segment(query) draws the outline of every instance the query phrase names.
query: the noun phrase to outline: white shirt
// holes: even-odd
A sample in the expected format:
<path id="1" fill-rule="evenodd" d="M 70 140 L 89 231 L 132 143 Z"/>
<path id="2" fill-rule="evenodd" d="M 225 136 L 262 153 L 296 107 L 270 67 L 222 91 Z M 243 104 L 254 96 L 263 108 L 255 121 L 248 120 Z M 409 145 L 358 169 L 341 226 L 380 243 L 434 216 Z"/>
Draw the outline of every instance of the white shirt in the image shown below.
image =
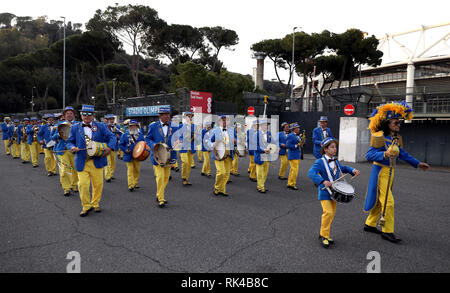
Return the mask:
<path id="1" fill-rule="evenodd" d="M 92 128 L 86 127 L 83 127 L 85 135 L 89 137 L 91 140 L 92 138 Z M 92 127 L 92 123 L 90 124 L 91 126 Z"/>
<path id="2" fill-rule="evenodd" d="M 168 126 L 164 126 L 163 124 L 165 124 L 160 120 L 161 125 L 163 132 L 164 136 L 167 136 L 168 130 Z"/>
<path id="3" fill-rule="evenodd" d="M 323 137 L 326 138 L 327 138 L 328 132 L 327 134 L 327 129 L 322 129 L 323 133 Z"/>
<path id="4" fill-rule="evenodd" d="M 222 126 L 220 126 L 220 128 L 222 132 L 223 137 L 225 142 L 229 143 L 229 136 L 227 128 L 225 128 Z"/>
<path id="5" fill-rule="evenodd" d="M 328 163 L 330 167 L 333 170 L 331 170 L 334 174 L 336 173 L 336 169 L 337 169 L 335 161 L 330 162 Z M 327 160 L 327 163 L 329 159 L 333 159 L 327 155 L 325 155 L 325 159 Z"/>

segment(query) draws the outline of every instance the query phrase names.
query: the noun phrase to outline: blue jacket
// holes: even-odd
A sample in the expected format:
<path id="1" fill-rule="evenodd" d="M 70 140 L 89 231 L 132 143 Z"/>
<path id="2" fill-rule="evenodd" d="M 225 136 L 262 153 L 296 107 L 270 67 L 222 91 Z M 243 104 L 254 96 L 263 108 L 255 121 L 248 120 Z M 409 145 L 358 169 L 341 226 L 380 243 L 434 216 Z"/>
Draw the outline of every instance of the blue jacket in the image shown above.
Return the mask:
<path id="1" fill-rule="evenodd" d="M 54 126 L 46 125 L 42 125 L 38 133 L 38 140 L 40 141 L 44 140 L 44 142 L 43 147 L 46 148 L 46 143 L 50 142 L 52 139 L 52 133 L 54 133 L 56 127 Z"/>
<path id="2" fill-rule="evenodd" d="M 279 151 L 279 155 L 286 155 L 287 153 L 287 146 L 285 147 L 280 146 L 283 144 L 286 144 L 287 140 L 289 134 L 287 134 L 283 131 L 281 131 L 280 133 L 279 131 L 278 138 L 280 150 Z"/>
<path id="3" fill-rule="evenodd" d="M 61 138 L 57 130 L 58 127 L 61 123 L 66 122 L 68 121 L 64 120 L 57 123 L 56 128 L 51 134 L 51 139 L 56 141 L 55 148 L 54 146 L 54 151 L 62 151 L 67 149 L 66 146 L 67 142 Z M 56 153 L 59 155 L 63 155 L 65 153 L 61 152 Z M 72 125 L 73 125 L 78 122 L 74 120 L 73 122 L 72 120 Z"/>
<path id="4" fill-rule="evenodd" d="M 95 121 L 91 123 L 92 127 L 92 140 L 98 142 L 106 143 L 108 147 L 112 149 L 115 145 L 116 141 L 116 137 L 107 129 L 103 123 L 97 122 Z M 86 143 L 84 130 L 81 123 L 77 123 L 72 125 L 69 138 L 68 138 L 66 146 L 69 150 L 75 147 L 82 149 L 86 148 Z M 85 164 L 87 157 L 87 150 L 79 150 L 75 155 L 75 167 L 78 172 L 84 171 Z M 94 157 L 94 164 L 96 168 L 104 168 L 107 164 L 107 157 Z"/>
<path id="5" fill-rule="evenodd" d="M 224 141 L 223 131 L 221 127 L 217 127 L 210 131 L 210 138 L 209 145 L 212 150 L 213 148 L 213 143 L 217 141 Z M 230 152 L 231 159 L 235 158 L 234 157 L 234 140 L 236 139 L 235 135 L 235 131 L 233 127 L 228 127 L 226 131 L 228 133 L 228 137 L 229 139 L 228 144 L 225 146 L 227 151 L 228 149 Z M 214 155 L 214 152 L 212 152 L 212 156 L 213 160 L 217 160 L 216 159 Z"/>
<path id="6" fill-rule="evenodd" d="M 203 130 L 202 128 L 202 152 L 211 151 L 211 149 L 209 145 L 210 138 L 212 131 L 213 130 L 208 131 L 205 127 Z"/>
<path id="7" fill-rule="evenodd" d="M 133 155 L 132 157 L 134 147 L 136 143 L 140 141 L 144 141 L 144 137 L 142 133 L 140 132 L 138 133 L 136 141 L 131 140 L 131 144 L 130 141 L 130 133 L 128 130 L 121 136 L 120 141 L 118 144 L 119 148 L 124 152 L 124 154 L 123 158 L 124 162 L 131 162 L 133 159 Z M 129 150 L 129 153 L 127 153 L 127 150 Z"/>
<path id="8" fill-rule="evenodd" d="M 254 156 L 256 148 L 256 131 L 252 128 L 251 128 L 247 130 L 247 148 L 250 156 Z"/>
<path id="9" fill-rule="evenodd" d="M 264 150 L 267 148 L 268 144 L 272 142 L 272 138 L 271 133 L 270 131 L 267 131 L 267 142 L 264 141 L 264 138 L 261 130 L 260 130 L 256 132 L 256 134 L 252 136 L 257 139 L 256 140 L 256 148 L 254 158 L 254 162 L 259 165 L 261 165 L 265 162 L 262 159 L 261 155 L 264 154 Z M 268 159 L 271 160 L 271 158 Z"/>
<path id="10" fill-rule="evenodd" d="M 308 175 L 313 182 L 318 186 L 318 200 L 331 200 L 330 194 L 328 193 L 327 189 L 321 190 L 324 186 L 323 181 L 330 181 L 324 163 L 321 158 L 316 160 L 313 166 L 309 169 Z M 352 174 L 354 169 L 350 167 L 346 166 L 340 164 L 338 160 L 334 161 L 339 167 L 335 175 L 327 162 L 326 162 L 333 178 L 333 181 L 337 179 L 341 176 L 340 169 L 344 173 Z"/>
<path id="11" fill-rule="evenodd" d="M 116 138 L 116 143 L 113 149 L 111 150 L 116 151 L 120 150 L 119 149 L 119 142 L 123 133 L 121 129 L 116 125 L 114 125 L 111 127 L 105 123 L 106 128 L 114 134 Z M 140 130 L 139 128 L 140 133 L 142 133 Z"/>
<path id="12" fill-rule="evenodd" d="M 294 133 L 290 133 L 287 137 L 286 146 L 287 144 L 288 152 L 288 160 L 296 160 L 300 159 L 301 155 L 301 149 L 298 145 L 299 140 L 299 136 L 298 136 Z"/>
<path id="13" fill-rule="evenodd" d="M 369 181 L 365 202 L 364 211 L 370 211 L 374 206 L 376 202 L 378 194 L 378 178 L 382 167 L 373 163 Z M 390 165 L 389 159 L 384 159 L 384 153 L 391 144 L 391 136 L 385 136 L 385 146 L 380 148 L 370 147 L 366 155 L 366 158 L 368 161 L 375 162 L 384 166 L 389 167 Z M 416 168 L 420 162 L 409 154 L 401 147 L 398 147 L 400 151 L 398 159 L 399 158 L 407 162 L 412 166 Z"/>
<path id="14" fill-rule="evenodd" d="M 32 140 L 34 135 L 33 127 L 35 126 L 33 124 L 29 124 L 26 129 L 26 132 L 28 135 L 27 143 L 30 145 L 32 144 Z M 40 128 L 38 129 L 40 130 L 41 125 L 35 125 Z M 39 138 L 41 137 L 37 137 L 39 142 Z"/>
<path id="15" fill-rule="evenodd" d="M 150 124 L 148 132 L 145 138 L 146 143 L 150 146 L 151 152 L 151 159 L 153 165 L 158 165 L 154 159 L 153 148 L 156 143 L 162 142 L 166 144 L 172 149 L 172 137 L 177 130 L 177 126 L 174 126 L 170 121 L 169 123 L 167 136 L 165 137 L 160 121 L 157 121 Z M 177 156 L 176 151 L 172 150 L 171 153 L 171 160 L 175 160 Z"/>
<path id="16" fill-rule="evenodd" d="M 313 131 L 313 135 L 312 138 L 314 146 L 313 147 L 313 152 L 314 156 L 318 159 L 322 157 L 321 150 L 321 143 L 325 138 L 323 134 L 322 128 L 319 126 L 320 127 L 316 127 Z M 327 133 L 327 137 L 333 137 L 331 133 L 331 130 L 327 127 L 326 129 Z"/>
<path id="17" fill-rule="evenodd" d="M 181 135 L 179 139 L 182 141 L 182 149 L 178 152 L 182 153 L 186 153 L 189 151 L 193 152 L 191 153 L 196 153 L 195 142 L 195 140 L 199 138 L 198 137 L 196 138 L 197 133 L 196 135 L 195 129 L 196 131 L 196 125 L 192 123 L 190 126 L 190 134 L 189 132 L 189 128 L 188 124 L 182 124 L 178 129 L 178 131 L 181 131 L 180 135 Z"/>
<path id="18" fill-rule="evenodd" d="M 2 139 L 5 140 L 10 139 L 10 133 L 9 128 L 5 122 L 3 122 L 1 123 L 2 135 Z"/>

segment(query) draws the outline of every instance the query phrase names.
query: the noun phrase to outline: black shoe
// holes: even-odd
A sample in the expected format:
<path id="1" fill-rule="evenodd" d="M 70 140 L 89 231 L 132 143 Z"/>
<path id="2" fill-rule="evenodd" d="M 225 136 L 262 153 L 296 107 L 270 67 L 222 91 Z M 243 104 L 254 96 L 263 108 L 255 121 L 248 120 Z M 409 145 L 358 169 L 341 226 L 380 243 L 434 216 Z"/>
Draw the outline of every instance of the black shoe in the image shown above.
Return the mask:
<path id="1" fill-rule="evenodd" d="M 117 179 L 113 176 L 113 177 L 110 178 L 113 180 Z"/>
<path id="2" fill-rule="evenodd" d="M 27 164 L 29 162 L 26 161 L 22 161 L 22 164 Z"/>
<path id="3" fill-rule="evenodd" d="M 219 192 L 220 195 L 225 196 L 229 196 L 229 194 L 221 192 Z"/>
<path id="4" fill-rule="evenodd" d="M 13 157 L 13 159 L 18 159 L 20 157 Z"/>
<path id="5" fill-rule="evenodd" d="M 191 169 L 195 169 L 195 166 L 191 166 Z"/>
<path id="6" fill-rule="evenodd" d="M 249 181 L 256 182 L 257 182 L 257 180 L 252 178 L 248 178 L 251 180 Z"/>
<path id="7" fill-rule="evenodd" d="M 373 233 L 377 234 L 381 234 L 382 232 L 375 227 L 370 227 L 372 226 L 365 225 L 364 227 L 364 231 Z"/>
<path id="8" fill-rule="evenodd" d="M 201 172 L 201 176 L 207 176 L 205 173 Z"/>
<path id="9" fill-rule="evenodd" d="M 382 232 L 381 235 L 381 237 L 385 240 L 387 240 L 393 243 L 398 243 L 402 240 L 401 239 L 394 237 L 396 236 L 392 233 L 386 233 Z"/>
<path id="10" fill-rule="evenodd" d="M 232 175 L 237 177 L 241 175 L 238 173 L 232 173 Z"/>
<path id="11" fill-rule="evenodd" d="M 134 188 L 135 189 L 139 189 L 140 188 L 137 184 Z"/>
<path id="12" fill-rule="evenodd" d="M 280 176 L 279 175 L 278 179 L 283 180 L 287 180 L 287 178 Z"/>
<path id="13" fill-rule="evenodd" d="M 134 191 L 134 188 L 129 188 L 129 191 L 132 192 Z"/>
<path id="14" fill-rule="evenodd" d="M 216 197 L 217 196 L 221 193 L 219 191 L 215 190 L 214 189 L 213 193 Z"/>
<path id="15" fill-rule="evenodd" d="M 187 180 L 183 180 L 183 186 L 191 186 L 192 184 Z"/>
<path id="16" fill-rule="evenodd" d="M 94 208 L 95 213 L 100 213 L 103 211 L 99 208 L 101 207 L 96 207 L 98 208 Z"/>
<path id="17" fill-rule="evenodd" d="M 111 183 L 111 179 L 106 179 L 106 182 Z"/>
<path id="18" fill-rule="evenodd" d="M 257 188 L 258 192 L 262 193 L 266 193 L 268 191 L 266 190 L 262 190 L 258 189 Z"/>
<path id="19" fill-rule="evenodd" d="M 89 212 L 93 210 L 92 206 L 91 208 L 86 211 L 82 211 L 80 214 L 80 217 L 86 217 L 89 213 Z"/>
<path id="20" fill-rule="evenodd" d="M 175 168 L 172 169 L 176 172 L 179 172 L 179 167 L 177 167 Z"/>
<path id="21" fill-rule="evenodd" d="M 163 200 L 163 201 L 166 205 L 168 202 L 167 200 Z M 157 197 L 156 198 L 156 202 L 159 203 L 159 201 Z"/>
<path id="22" fill-rule="evenodd" d="M 69 197 L 67 196 L 71 196 L 71 192 L 69 191 L 67 192 L 66 193 L 65 191 L 64 196 Z"/>
<path id="23" fill-rule="evenodd" d="M 321 244 L 323 247 L 328 249 L 330 245 L 330 244 L 329 240 L 324 237 L 320 236 L 319 235 L 319 240 Z"/>
<path id="24" fill-rule="evenodd" d="M 80 191 L 73 189 L 71 190 L 75 193 L 78 193 Z"/>
<path id="25" fill-rule="evenodd" d="M 211 174 L 208 174 L 205 176 L 210 177 L 211 177 Z"/>
<path id="26" fill-rule="evenodd" d="M 49 177 L 53 176 L 52 173 L 47 173 L 48 178 Z"/>
<path id="27" fill-rule="evenodd" d="M 287 185 L 287 188 L 294 190 L 298 190 L 298 187 L 294 186 Z"/>
<path id="28" fill-rule="evenodd" d="M 39 166 L 38 165 L 34 165 L 31 167 L 35 168 Z"/>
<path id="29" fill-rule="evenodd" d="M 162 202 L 163 203 L 158 203 L 158 207 L 160 208 L 164 208 L 166 205 L 166 203 Z"/>
<path id="30" fill-rule="evenodd" d="M 228 180 L 227 183 L 228 184 L 232 183 L 232 180 Z"/>

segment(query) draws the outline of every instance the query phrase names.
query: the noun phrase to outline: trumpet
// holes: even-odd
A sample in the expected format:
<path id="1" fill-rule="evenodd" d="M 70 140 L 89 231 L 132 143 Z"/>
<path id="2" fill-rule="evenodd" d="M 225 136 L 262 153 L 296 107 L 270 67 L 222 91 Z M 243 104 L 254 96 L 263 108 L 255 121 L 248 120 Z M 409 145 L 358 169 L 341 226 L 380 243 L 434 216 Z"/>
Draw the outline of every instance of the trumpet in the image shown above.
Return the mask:
<path id="1" fill-rule="evenodd" d="M 27 141 L 27 137 L 26 128 L 27 127 L 23 126 L 22 131 L 22 142 L 26 142 Z"/>
<path id="2" fill-rule="evenodd" d="M 34 133 L 33 136 L 33 141 L 37 141 L 37 135 L 39 131 L 39 126 L 35 125 L 37 126 L 33 126 L 33 128 L 32 128 Z"/>
<path id="3" fill-rule="evenodd" d="M 304 143 L 305 145 L 306 139 L 306 134 L 304 129 L 302 133 L 302 134 L 298 136 L 297 135 L 298 140 L 298 144 L 296 144 L 300 147 L 303 147 Z"/>

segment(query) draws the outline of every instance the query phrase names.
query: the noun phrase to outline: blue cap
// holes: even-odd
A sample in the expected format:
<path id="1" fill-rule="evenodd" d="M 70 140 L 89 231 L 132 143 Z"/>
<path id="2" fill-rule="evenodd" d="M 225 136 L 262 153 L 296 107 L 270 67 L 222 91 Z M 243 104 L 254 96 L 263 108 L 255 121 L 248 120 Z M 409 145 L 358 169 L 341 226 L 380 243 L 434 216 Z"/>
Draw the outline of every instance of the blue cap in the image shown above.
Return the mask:
<path id="1" fill-rule="evenodd" d="M 31 121 L 37 121 L 38 120 L 37 117 L 33 117 L 32 116 Z"/>
<path id="2" fill-rule="evenodd" d="M 260 125 L 263 124 L 268 124 L 268 120 L 265 118 L 261 118 L 263 119 L 259 119 L 258 122 Z"/>
<path id="3" fill-rule="evenodd" d="M 23 121 L 30 121 L 30 119 L 28 118 L 24 118 Z"/>
<path id="4" fill-rule="evenodd" d="M 195 114 L 189 111 L 187 111 L 186 113 L 185 111 L 185 116 L 189 115 L 193 115 Z"/>
<path id="5" fill-rule="evenodd" d="M 55 117 L 53 113 L 49 113 L 51 114 L 47 114 L 47 118 L 54 118 Z"/>
<path id="6" fill-rule="evenodd" d="M 292 130 L 296 128 L 300 128 L 300 125 L 296 122 L 291 124 L 290 125 L 290 129 Z"/>
<path id="7" fill-rule="evenodd" d="M 76 113 L 76 111 L 73 107 L 69 106 L 68 106 L 64 109 L 63 113 L 64 113 L 69 110 L 74 111 L 72 112 Z"/>
<path id="8" fill-rule="evenodd" d="M 328 146 L 330 143 L 334 142 L 338 143 L 338 142 L 335 138 L 329 137 L 325 138 L 321 143 L 321 153 L 324 154 L 324 148 Z"/>
<path id="9" fill-rule="evenodd" d="M 14 122 L 18 122 L 16 123 L 21 122 L 17 119 L 15 119 Z"/>
<path id="10" fill-rule="evenodd" d="M 105 119 L 113 119 L 116 117 L 112 114 L 107 114 L 106 116 L 105 114 Z"/>
<path id="11" fill-rule="evenodd" d="M 221 116 L 220 114 L 220 119 L 227 118 L 227 115 L 223 114 Z"/>
<path id="12" fill-rule="evenodd" d="M 94 113 L 95 112 L 94 107 L 93 105 L 82 105 L 82 107 L 81 111 L 86 112 L 90 112 Z"/>
<path id="13" fill-rule="evenodd" d="M 128 124 L 128 126 L 137 125 L 138 125 L 138 122 L 136 120 L 132 119 L 131 119 Z"/>
<path id="14" fill-rule="evenodd" d="M 321 116 L 319 120 L 320 121 L 324 121 L 328 122 L 328 120 L 327 116 Z"/>
<path id="15" fill-rule="evenodd" d="M 158 110 L 158 113 L 161 114 L 170 114 L 170 106 L 160 106 Z"/>

